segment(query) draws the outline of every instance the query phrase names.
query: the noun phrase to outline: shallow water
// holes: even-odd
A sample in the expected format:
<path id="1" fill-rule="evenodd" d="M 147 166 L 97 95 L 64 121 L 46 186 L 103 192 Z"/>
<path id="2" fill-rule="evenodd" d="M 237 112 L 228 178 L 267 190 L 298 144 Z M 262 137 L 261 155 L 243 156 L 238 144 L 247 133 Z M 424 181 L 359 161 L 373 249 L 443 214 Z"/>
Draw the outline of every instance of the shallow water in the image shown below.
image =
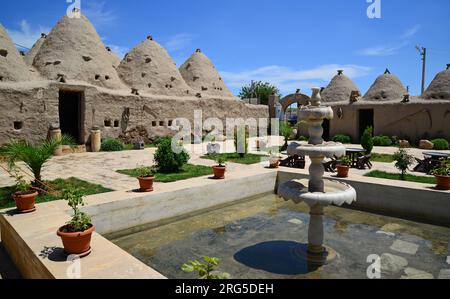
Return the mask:
<path id="1" fill-rule="evenodd" d="M 205 255 L 221 258 L 220 271 L 228 272 L 234 278 L 367 278 L 367 269 L 370 265 L 367 261 L 368 256 L 374 254 L 378 255 L 389 254 L 395 258 L 388 263 L 383 259 L 382 278 L 400 278 L 419 270 L 437 279 L 442 269 L 450 269 L 446 260 L 449 255 L 450 229 L 335 207 L 330 207 L 325 210 L 324 224 L 325 232 L 325 244 L 335 250 L 339 256 L 331 263 L 319 268 L 309 267 L 300 254 L 307 244 L 308 220 L 308 207 L 287 202 L 274 195 L 266 195 L 256 198 L 242 201 L 237 204 L 195 216 L 165 224 L 127 236 L 110 240 L 120 247 L 169 278 L 195 278 L 195 276 L 183 273 L 180 269 L 181 265 L 189 260 L 198 259 Z"/>

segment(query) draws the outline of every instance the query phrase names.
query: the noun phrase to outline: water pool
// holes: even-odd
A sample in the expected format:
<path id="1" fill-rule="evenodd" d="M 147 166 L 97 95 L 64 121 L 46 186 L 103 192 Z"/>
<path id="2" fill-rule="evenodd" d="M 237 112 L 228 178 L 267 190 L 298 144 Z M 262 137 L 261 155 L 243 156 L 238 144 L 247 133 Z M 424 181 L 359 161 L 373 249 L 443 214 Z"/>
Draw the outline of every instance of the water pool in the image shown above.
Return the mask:
<path id="1" fill-rule="evenodd" d="M 334 207 L 330 207 L 325 210 L 324 224 L 326 245 L 334 249 L 338 254 L 338 258 L 331 263 L 319 268 L 310 266 L 299 256 L 299 252 L 306 246 L 309 214 L 307 206 L 287 202 L 272 194 L 240 201 L 239 203 L 168 223 L 157 223 L 143 231 L 110 240 L 143 262 L 169 278 L 195 278 L 195 276 L 183 273 L 180 269 L 181 265 L 189 260 L 198 259 L 205 255 L 221 258 L 220 270 L 231 274 L 232 278 L 243 279 L 285 278 L 294 279 L 342 278 L 367 278 L 367 270 L 370 265 L 367 261 L 368 255 L 377 255 L 381 257 L 382 278 L 448 278 L 450 267 L 448 263 L 450 235 L 450 229 L 357 211 Z"/>

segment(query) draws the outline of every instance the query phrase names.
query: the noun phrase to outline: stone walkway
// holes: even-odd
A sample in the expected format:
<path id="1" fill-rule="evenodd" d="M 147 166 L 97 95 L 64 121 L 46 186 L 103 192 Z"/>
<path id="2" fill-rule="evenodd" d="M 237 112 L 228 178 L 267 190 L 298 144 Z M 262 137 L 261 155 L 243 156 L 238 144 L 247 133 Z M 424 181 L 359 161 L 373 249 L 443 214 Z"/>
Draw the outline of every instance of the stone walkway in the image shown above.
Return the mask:
<path id="1" fill-rule="evenodd" d="M 156 149 L 152 148 L 139 151 L 107 152 L 74 154 L 53 158 L 44 166 L 42 174 L 46 180 L 53 180 L 59 178 L 67 178 L 74 177 L 115 190 L 126 190 L 136 188 L 136 179 L 116 172 L 121 169 L 133 169 L 143 165 L 149 166 L 154 164 L 153 159 Z M 191 153 L 195 150 L 198 153 L 201 148 L 206 152 L 206 144 L 193 146 L 189 145 L 185 146 L 191 154 L 191 158 L 190 163 L 199 165 L 212 166 L 215 161 L 201 159 L 200 154 Z M 374 168 L 371 170 L 379 170 L 389 172 L 398 172 L 393 163 L 382 163 L 374 162 Z M 14 181 L 5 171 L 0 169 L 0 187 L 2 187 L 14 185 Z M 374 147 L 374 153 L 387 154 L 393 154 L 399 148 L 391 147 Z M 249 166 L 239 164 L 227 163 L 229 172 L 237 168 L 244 168 Z M 411 154 L 417 157 L 422 157 L 423 150 L 415 149 L 407 149 Z M 357 175 L 362 176 L 370 170 L 363 170 L 351 169 L 351 175 Z M 234 150 L 233 141 L 229 141 L 221 144 L 223 149 L 225 145 L 229 152 Z M 272 139 L 273 144 L 280 144 L 280 140 Z M 347 145 L 347 147 L 355 147 L 360 148 L 360 145 Z M 308 158 L 306 169 L 310 166 Z M 419 173 L 413 173 L 416 175 L 426 175 Z M 23 164 L 22 169 L 27 169 Z M 443 151 L 449 153 L 450 151 Z"/>

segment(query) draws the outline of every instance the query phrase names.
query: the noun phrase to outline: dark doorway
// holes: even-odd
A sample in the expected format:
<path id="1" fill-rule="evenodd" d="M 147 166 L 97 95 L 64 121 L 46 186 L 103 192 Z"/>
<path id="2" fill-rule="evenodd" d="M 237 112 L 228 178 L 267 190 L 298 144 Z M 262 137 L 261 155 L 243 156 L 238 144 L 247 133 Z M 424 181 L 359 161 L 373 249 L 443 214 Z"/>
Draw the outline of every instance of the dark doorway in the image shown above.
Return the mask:
<path id="1" fill-rule="evenodd" d="M 361 138 L 366 128 L 370 127 L 374 128 L 374 110 L 372 109 L 363 109 L 359 111 L 359 138 Z"/>
<path id="2" fill-rule="evenodd" d="M 326 119 L 323 122 L 322 126 L 323 128 L 323 136 L 322 138 L 326 141 L 330 141 L 331 137 L 330 136 L 330 120 Z"/>
<path id="3" fill-rule="evenodd" d="M 60 128 L 63 134 L 69 135 L 73 137 L 78 144 L 84 144 L 83 129 L 82 106 L 83 92 L 63 91 L 61 90 L 59 93 L 59 112 Z"/>

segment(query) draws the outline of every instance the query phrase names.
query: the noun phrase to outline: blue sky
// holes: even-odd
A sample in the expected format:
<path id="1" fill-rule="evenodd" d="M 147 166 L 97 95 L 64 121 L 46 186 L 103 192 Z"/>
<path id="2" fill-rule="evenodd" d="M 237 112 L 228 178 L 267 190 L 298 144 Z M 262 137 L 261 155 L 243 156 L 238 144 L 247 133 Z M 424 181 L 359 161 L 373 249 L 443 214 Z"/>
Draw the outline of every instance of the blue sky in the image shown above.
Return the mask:
<path id="1" fill-rule="evenodd" d="M 326 86 L 338 68 L 344 68 L 364 94 L 378 75 L 387 67 L 403 81 L 404 85 L 408 85 L 413 95 L 420 93 L 421 61 L 415 45 L 419 44 L 428 48 L 427 84 L 450 62 L 450 0 L 381 0 L 381 19 L 369 19 L 366 12 L 369 5 L 368 0 L 199 0 L 135 0 L 131 1 L 115 0 L 101 1 L 81 0 L 82 12 L 87 15 L 96 27 L 105 44 L 110 46 L 121 55 L 144 39 L 147 35 L 151 35 L 168 50 L 179 66 L 198 47 L 211 58 L 233 92 L 237 94 L 240 86 L 254 80 L 268 81 L 278 86 L 285 96 L 299 88 L 308 93 L 311 86 Z M 16 1 L 4 0 L 0 13 L 0 21 L 16 43 L 30 47 L 42 32 L 48 32 L 65 12 L 69 4 L 64 0 Z"/>

